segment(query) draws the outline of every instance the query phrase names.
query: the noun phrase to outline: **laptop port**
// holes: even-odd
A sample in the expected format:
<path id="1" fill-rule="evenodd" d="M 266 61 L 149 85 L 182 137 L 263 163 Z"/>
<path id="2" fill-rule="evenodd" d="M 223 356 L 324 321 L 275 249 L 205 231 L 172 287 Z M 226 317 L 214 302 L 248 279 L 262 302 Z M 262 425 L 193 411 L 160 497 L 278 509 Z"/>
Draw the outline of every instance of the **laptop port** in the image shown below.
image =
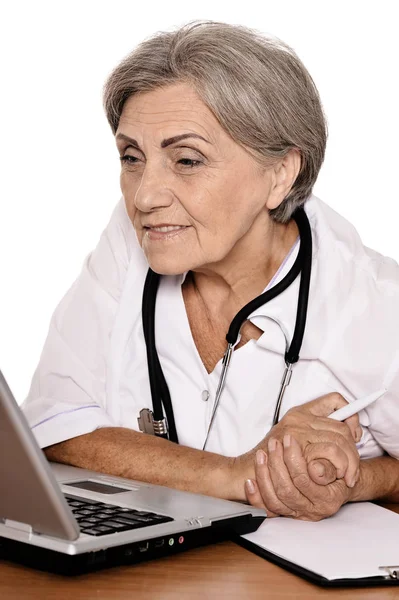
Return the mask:
<path id="1" fill-rule="evenodd" d="M 160 548 L 164 546 L 164 540 L 163 538 L 161 539 L 155 540 L 154 543 L 154 547 L 156 548 Z"/>
<path id="2" fill-rule="evenodd" d="M 146 542 L 139 544 L 138 549 L 139 547 L 139 552 L 143 552 L 142 553 L 147 551 L 149 547 L 149 542 Z"/>

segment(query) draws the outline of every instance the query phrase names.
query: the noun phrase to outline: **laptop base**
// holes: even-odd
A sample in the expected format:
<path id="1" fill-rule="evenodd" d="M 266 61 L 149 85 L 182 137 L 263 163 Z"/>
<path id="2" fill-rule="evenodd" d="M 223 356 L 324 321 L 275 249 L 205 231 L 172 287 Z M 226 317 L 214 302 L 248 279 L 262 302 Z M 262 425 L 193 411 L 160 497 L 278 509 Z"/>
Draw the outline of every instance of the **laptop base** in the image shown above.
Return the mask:
<path id="1" fill-rule="evenodd" d="M 236 535 L 256 530 L 262 521 L 263 517 L 255 518 L 246 515 L 216 522 L 210 527 L 154 538 L 144 541 L 106 548 L 101 550 L 79 554 L 71 555 L 24 543 L 6 538 L 0 536 L 0 560 L 6 560 L 44 571 L 65 575 L 78 575 L 89 572 L 116 566 L 134 564 L 151 559 L 164 557 L 204 545 L 212 544 L 231 539 Z"/>

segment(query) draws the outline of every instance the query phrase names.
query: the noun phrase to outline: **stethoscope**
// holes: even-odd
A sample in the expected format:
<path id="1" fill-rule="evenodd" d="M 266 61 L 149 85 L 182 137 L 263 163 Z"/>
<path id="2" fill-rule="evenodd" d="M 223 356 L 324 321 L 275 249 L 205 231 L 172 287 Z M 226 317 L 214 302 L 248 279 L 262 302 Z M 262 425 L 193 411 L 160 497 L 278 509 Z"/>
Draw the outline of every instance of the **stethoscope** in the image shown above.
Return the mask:
<path id="1" fill-rule="evenodd" d="M 225 384 L 227 374 L 234 348 L 238 338 L 241 326 L 250 314 L 286 290 L 300 274 L 300 280 L 295 328 L 292 341 L 285 353 L 285 367 L 276 404 L 273 420 L 273 426 L 278 422 L 284 393 L 291 380 L 293 365 L 298 361 L 305 330 L 310 285 L 312 258 L 312 238 L 310 225 L 304 209 L 300 208 L 293 215 L 300 234 L 300 246 L 296 260 L 287 275 L 279 282 L 243 307 L 232 320 L 226 337 L 227 347 L 222 360 L 222 369 L 216 393 L 215 400 L 207 433 L 203 448 L 207 445 Z M 153 409 L 141 409 L 138 421 L 141 431 L 162 437 L 178 443 L 178 439 L 172 405 L 168 386 L 164 376 L 157 352 L 155 338 L 155 306 L 157 292 L 161 276 L 149 268 L 144 285 L 142 308 L 142 320 L 147 353 L 148 368 Z"/>

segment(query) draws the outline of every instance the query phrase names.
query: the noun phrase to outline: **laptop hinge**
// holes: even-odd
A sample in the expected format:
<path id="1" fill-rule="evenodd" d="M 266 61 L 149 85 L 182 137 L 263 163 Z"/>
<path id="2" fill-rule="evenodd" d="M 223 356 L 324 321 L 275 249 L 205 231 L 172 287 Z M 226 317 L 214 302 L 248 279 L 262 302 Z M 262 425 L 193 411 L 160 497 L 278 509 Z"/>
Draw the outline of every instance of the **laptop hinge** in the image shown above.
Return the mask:
<path id="1" fill-rule="evenodd" d="M 6 527 L 10 527 L 29 534 L 33 533 L 33 530 L 31 525 L 9 519 L 5 519 L 4 523 Z"/>

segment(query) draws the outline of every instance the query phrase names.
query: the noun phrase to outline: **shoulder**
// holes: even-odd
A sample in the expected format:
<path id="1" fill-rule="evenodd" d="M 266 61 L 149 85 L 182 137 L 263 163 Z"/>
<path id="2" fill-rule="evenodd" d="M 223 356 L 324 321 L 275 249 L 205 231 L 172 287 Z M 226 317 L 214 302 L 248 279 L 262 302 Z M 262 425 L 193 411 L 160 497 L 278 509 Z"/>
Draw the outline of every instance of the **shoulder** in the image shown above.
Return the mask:
<path id="1" fill-rule="evenodd" d="M 315 262 L 319 265 L 320 270 L 329 270 L 329 278 L 336 276 L 343 287 L 342 292 L 346 293 L 349 285 L 354 292 L 354 284 L 364 285 L 375 293 L 399 294 L 399 265 L 395 260 L 365 246 L 354 226 L 346 219 L 317 197 L 312 194 L 305 206 L 311 225 L 313 237 Z"/>
<path id="2" fill-rule="evenodd" d="M 354 226 L 325 203 L 313 196 L 306 207 L 312 230 L 314 245 L 314 255 L 307 327 L 308 344 L 312 344 L 313 355 L 324 364 L 346 390 L 358 397 L 380 387 L 397 351 L 397 340 L 399 336 L 399 266 L 394 260 L 364 246 Z"/>

